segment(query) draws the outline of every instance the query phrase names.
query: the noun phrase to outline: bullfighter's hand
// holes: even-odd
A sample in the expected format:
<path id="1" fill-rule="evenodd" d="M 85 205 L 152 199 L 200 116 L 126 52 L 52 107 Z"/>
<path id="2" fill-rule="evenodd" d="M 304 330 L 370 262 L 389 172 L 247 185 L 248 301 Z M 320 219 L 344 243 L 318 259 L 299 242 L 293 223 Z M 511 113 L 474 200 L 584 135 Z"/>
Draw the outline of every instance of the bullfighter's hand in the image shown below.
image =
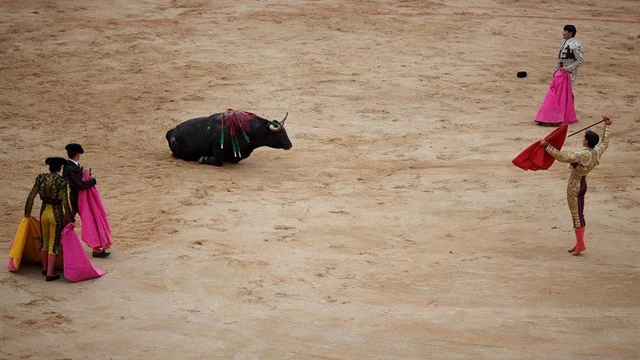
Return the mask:
<path id="1" fill-rule="evenodd" d="M 606 126 L 607 124 L 607 126 L 612 124 L 612 120 L 605 116 L 603 116 L 603 119 L 605 123 Z"/>
<path id="2" fill-rule="evenodd" d="M 540 146 L 546 148 L 549 144 L 549 142 L 547 140 L 543 139 L 542 139 L 540 143 Z"/>

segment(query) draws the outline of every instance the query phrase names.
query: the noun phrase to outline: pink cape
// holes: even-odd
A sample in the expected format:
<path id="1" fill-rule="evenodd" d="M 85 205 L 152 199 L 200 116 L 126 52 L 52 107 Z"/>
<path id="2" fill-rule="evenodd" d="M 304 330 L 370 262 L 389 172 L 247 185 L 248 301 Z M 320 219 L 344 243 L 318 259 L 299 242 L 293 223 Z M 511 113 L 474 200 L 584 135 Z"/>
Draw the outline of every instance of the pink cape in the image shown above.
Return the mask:
<path id="1" fill-rule="evenodd" d="M 555 159 L 546 152 L 544 148 L 540 146 L 540 139 L 532 144 L 515 157 L 512 161 L 514 165 L 524 170 L 545 170 L 551 167 Z M 544 139 L 556 148 L 561 149 L 566 139 L 568 125 L 564 124 L 551 132 Z"/>
<path id="2" fill-rule="evenodd" d="M 548 124 L 571 124 L 577 122 L 577 117 L 575 112 L 573 95 L 571 85 L 570 74 L 559 69 L 555 74 L 536 117 L 535 121 L 539 123 Z"/>
<path id="3" fill-rule="evenodd" d="M 75 225 L 72 223 L 68 223 L 62 232 L 61 239 L 61 246 L 56 263 L 56 269 L 62 268 L 64 277 L 73 282 L 77 282 L 102 276 L 105 272 L 94 267 L 84 251 L 81 243 L 74 230 Z M 13 272 L 17 272 L 20 266 L 21 262 L 30 263 L 37 263 L 41 264 L 41 258 L 39 248 L 40 228 L 40 224 L 38 219 L 34 217 L 24 217 L 21 222 L 13 242 L 10 244 L 8 270 Z"/>
<path id="4" fill-rule="evenodd" d="M 81 239 L 90 247 L 95 247 L 108 248 L 113 242 L 111 231 L 100 193 L 95 185 L 85 190 L 79 191 L 78 198 L 78 211 L 82 221 L 81 232 Z M 83 180 L 86 181 L 92 178 L 86 169 L 83 173 Z"/>
<path id="5" fill-rule="evenodd" d="M 86 280 L 102 276 L 105 272 L 92 265 L 83 248 L 74 230 L 75 224 L 70 223 L 62 230 L 61 240 L 64 256 L 64 262 L 63 273 L 64 277 L 70 281 L 75 282 Z"/>

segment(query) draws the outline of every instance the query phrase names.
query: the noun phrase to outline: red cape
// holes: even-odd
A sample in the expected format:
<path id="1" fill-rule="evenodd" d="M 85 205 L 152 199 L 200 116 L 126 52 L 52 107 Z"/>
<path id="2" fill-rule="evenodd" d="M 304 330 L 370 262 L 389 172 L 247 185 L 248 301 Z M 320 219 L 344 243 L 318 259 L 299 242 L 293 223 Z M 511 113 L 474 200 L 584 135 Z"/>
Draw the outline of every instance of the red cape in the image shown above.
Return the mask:
<path id="1" fill-rule="evenodd" d="M 546 152 L 544 148 L 540 146 L 541 140 L 538 140 L 532 144 L 515 157 L 512 161 L 514 165 L 524 170 L 545 170 L 551 167 L 555 159 Z M 568 127 L 565 123 L 547 135 L 544 139 L 547 141 L 557 149 L 561 149 L 565 141 Z"/>

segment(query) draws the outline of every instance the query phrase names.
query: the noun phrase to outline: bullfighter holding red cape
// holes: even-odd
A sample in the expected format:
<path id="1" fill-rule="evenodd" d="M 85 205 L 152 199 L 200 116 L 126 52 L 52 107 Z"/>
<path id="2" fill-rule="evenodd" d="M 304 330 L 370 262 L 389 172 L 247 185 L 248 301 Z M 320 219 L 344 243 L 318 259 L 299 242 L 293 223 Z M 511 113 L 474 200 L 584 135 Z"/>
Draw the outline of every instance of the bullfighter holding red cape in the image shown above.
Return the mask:
<path id="1" fill-rule="evenodd" d="M 603 120 L 569 135 L 572 136 L 600 123 L 605 123 L 601 141 L 599 135 L 590 130 L 586 132 L 583 141 L 584 148 L 580 151 L 564 151 L 560 149 L 564 143 L 567 130 L 566 124 L 553 131 L 543 139 L 535 142 L 523 151 L 512 160 L 513 164 L 525 170 L 544 170 L 549 168 L 555 160 L 570 164 L 570 174 L 567 187 L 567 199 L 572 218 L 572 223 L 576 238 L 576 244 L 568 251 L 573 255 L 578 255 L 587 249 L 584 243 L 584 236 L 586 224 L 584 216 L 584 199 L 587 189 L 586 177 L 599 163 L 601 156 L 608 147 L 609 141 L 609 127 L 612 122 L 609 118 L 603 116 Z"/>

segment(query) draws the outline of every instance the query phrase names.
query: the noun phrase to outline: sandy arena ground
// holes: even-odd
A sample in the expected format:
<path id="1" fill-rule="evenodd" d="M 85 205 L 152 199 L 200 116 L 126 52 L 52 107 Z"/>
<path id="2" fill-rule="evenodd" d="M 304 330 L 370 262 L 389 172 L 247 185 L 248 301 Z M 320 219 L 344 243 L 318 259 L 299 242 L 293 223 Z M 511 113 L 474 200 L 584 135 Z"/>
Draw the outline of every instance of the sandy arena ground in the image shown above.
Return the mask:
<path id="1" fill-rule="evenodd" d="M 629 0 L 552 1 L 304 0 L 150 0 L 132 1 L 0 0 L 0 243 L 5 254 L 22 216 L 25 199 L 47 156 L 63 156 L 66 142 L 80 142 L 86 150 L 80 162 L 95 172 L 115 237 L 112 257 L 92 261 L 107 272 L 104 277 L 79 283 L 44 281 L 36 266 L 25 266 L 16 274 L 0 269 L 0 359 L 235 359 L 312 360 L 326 359 L 640 359 L 640 164 L 640 2 Z M 551 130 L 533 125 L 533 119 L 546 92 L 566 23 L 575 24 L 587 55 L 574 89 L 579 122 L 568 129 L 575 131 L 609 114 L 613 119 L 610 148 L 590 176 L 586 205 L 588 250 L 580 258 L 567 255 L 574 238 L 565 196 L 568 167 L 557 162 L 549 171 L 525 172 L 510 164 L 513 156 Z M 241 163 L 220 168 L 172 159 L 164 132 L 186 119 L 231 109 L 243 109 L 276 120 L 289 111 L 287 129 L 295 147 L 289 151 L 261 148 Z M 567 139 L 564 149 L 580 149 L 581 135 Z M 523 80 L 514 75 L 520 70 L 529 72 Z"/>

